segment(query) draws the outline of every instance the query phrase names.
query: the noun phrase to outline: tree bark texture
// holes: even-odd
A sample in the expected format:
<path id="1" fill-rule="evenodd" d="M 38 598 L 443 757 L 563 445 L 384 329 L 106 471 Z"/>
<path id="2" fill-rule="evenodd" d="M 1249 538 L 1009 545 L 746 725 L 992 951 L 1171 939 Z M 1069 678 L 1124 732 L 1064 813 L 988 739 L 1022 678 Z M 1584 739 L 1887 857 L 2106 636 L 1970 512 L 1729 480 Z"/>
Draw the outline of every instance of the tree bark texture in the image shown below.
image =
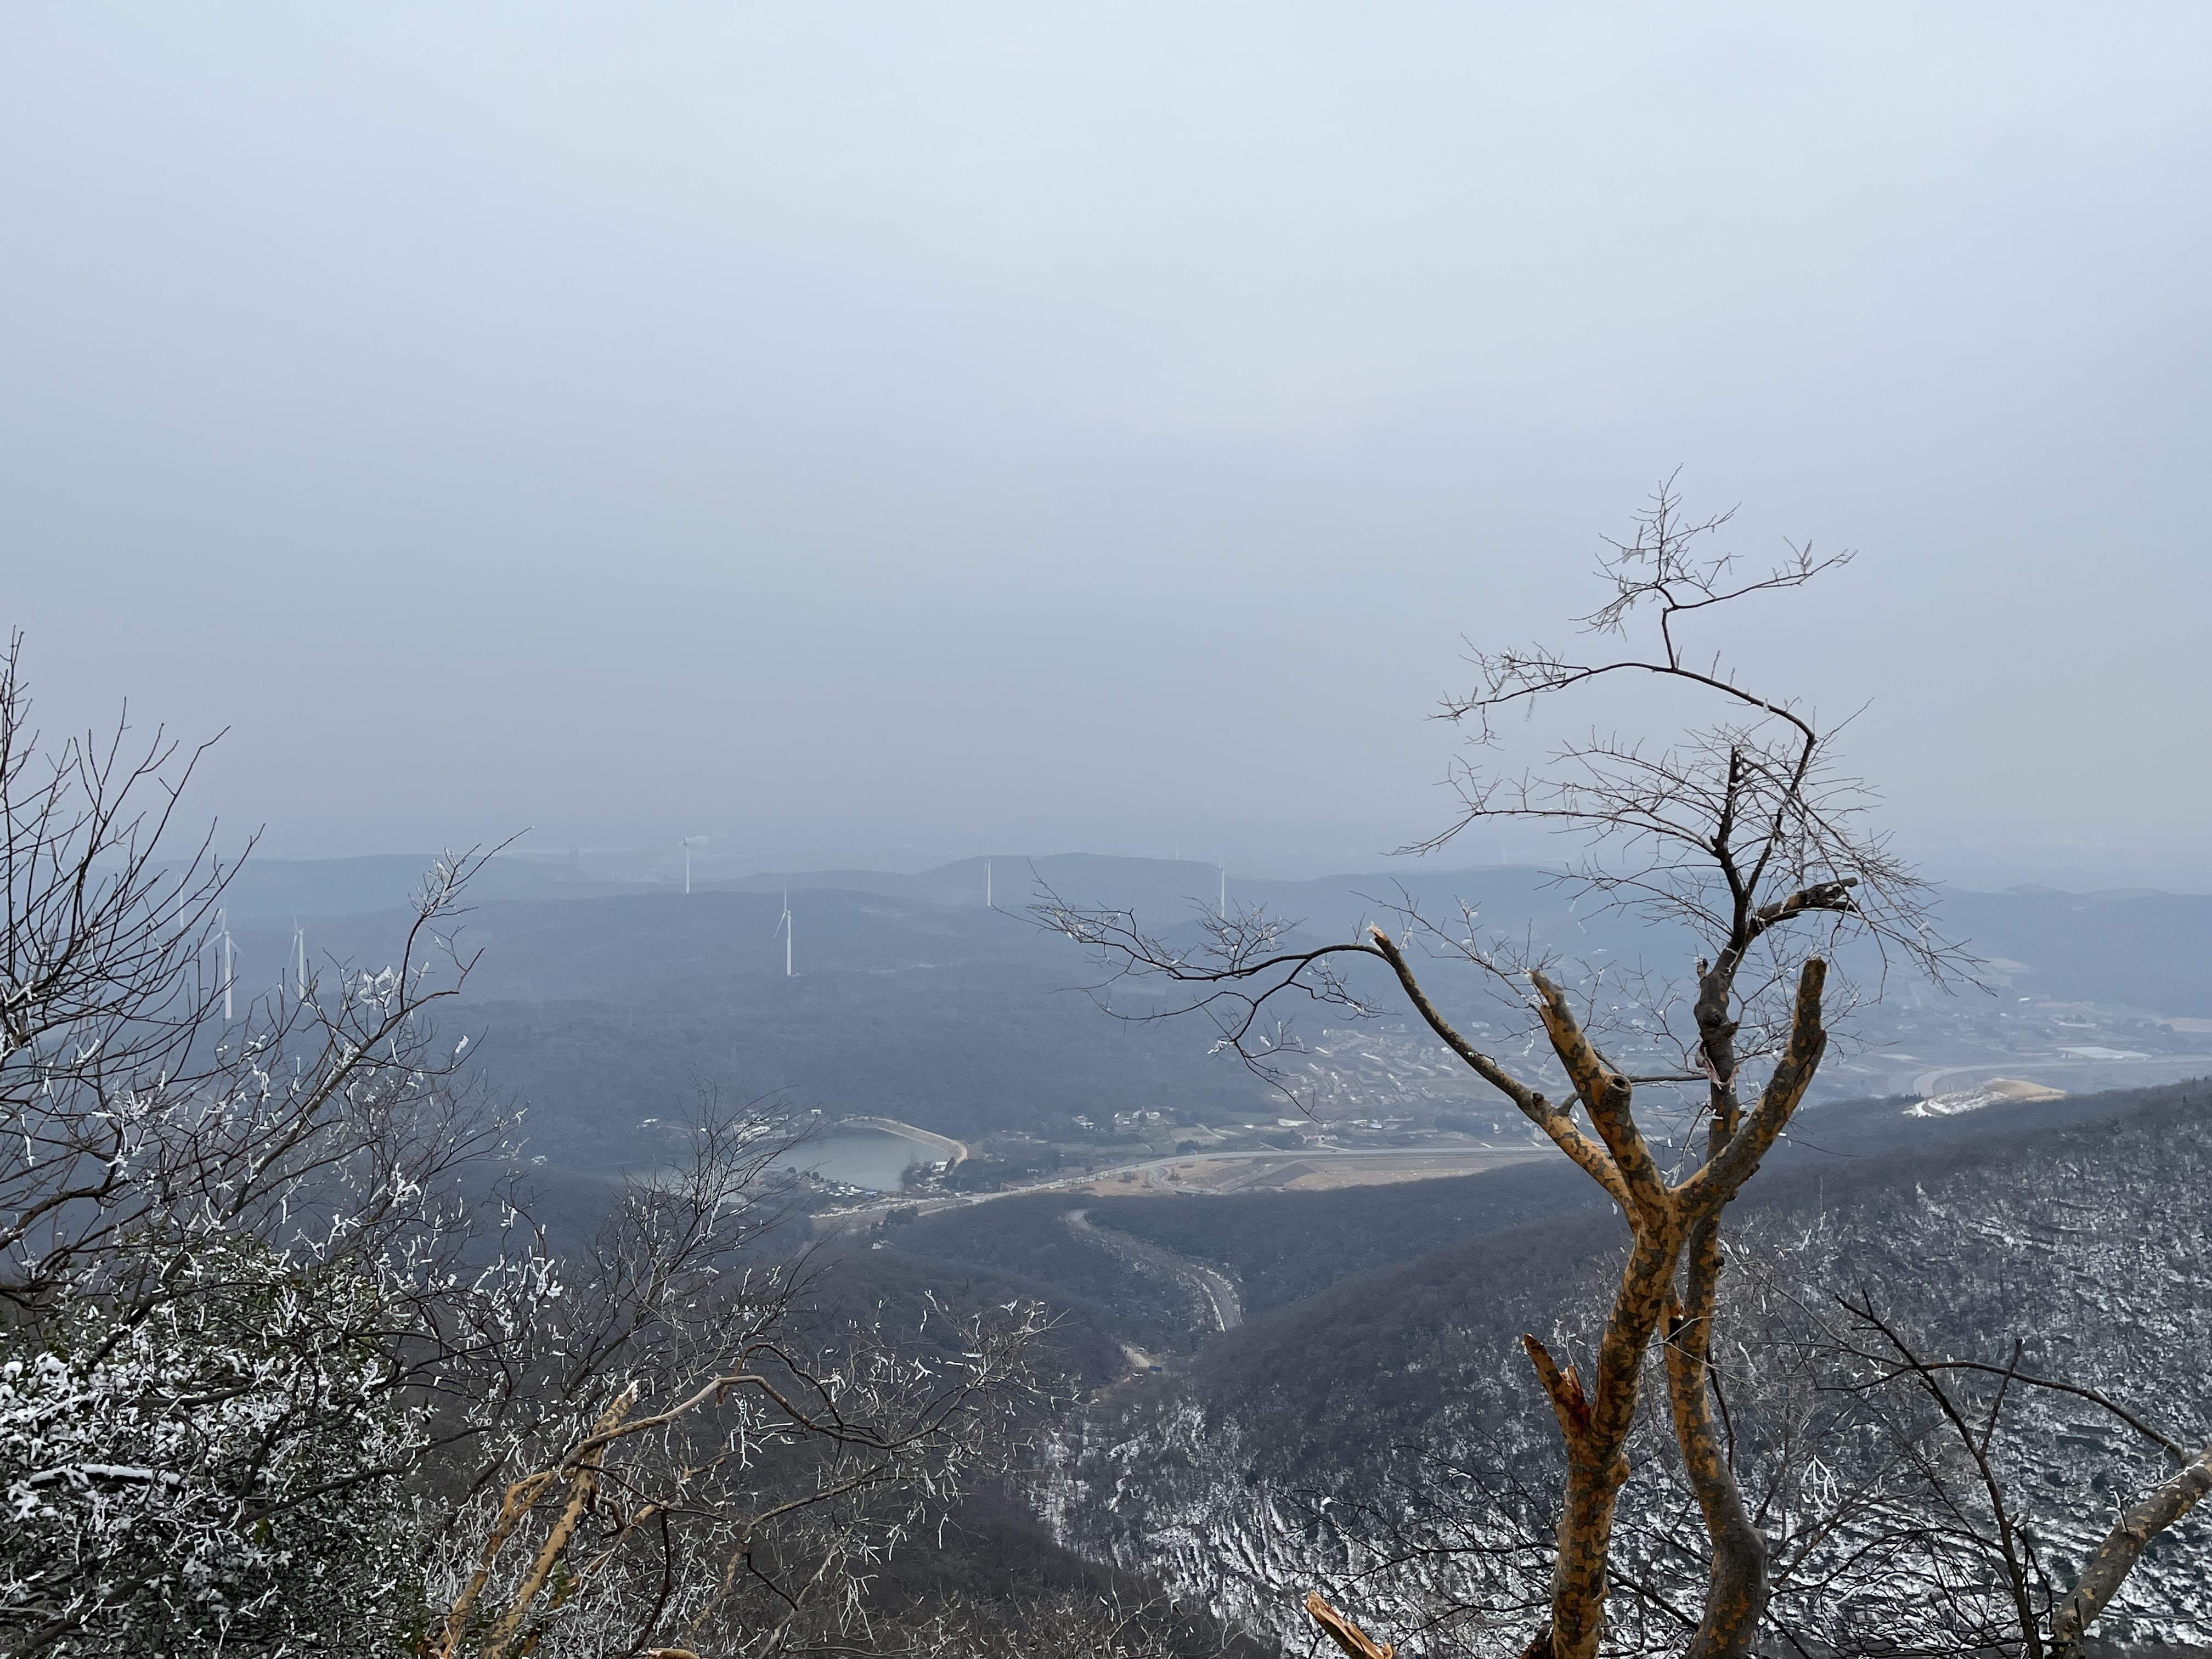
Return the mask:
<path id="1" fill-rule="evenodd" d="M 1391 1659 L 1395 1650 L 1393 1644 L 1376 1642 L 1345 1615 L 1334 1609 L 1317 1592 L 1309 1591 L 1304 1604 L 1309 1617 L 1352 1659 Z"/>
<path id="2" fill-rule="evenodd" d="M 1709 1344 L 1711 1305 L 1720 1264 L 1719 1216 L 1801 1103 L 1826 1045 L 1820 1011 L 1826 963 L 1813 958 L 1801 972 L 1789 1042 L 1753 1112 L 1718 1119 L 1708 1159 L 1686 1182 L 1670 1189 L 1632 1115 L 1632 1086 L 1589 1043 L 1561 991 L 1540 974 L 1531 974 L 1548 1037 L 1602 1142 L 1634 1241 L 1601 1340 L 1587 1390 L 1574 1367 L 1561 1368 L 1533 1335 L 1522 1339 L 1559 1422 L 1569 1464 L 1553 1575 L 1550 1659 L 1594 1659 L 1603 1634 L 1609 1541 L 1619 1492 L 1630 1474 L 1624 1452 L 1633 1425 L 1644 1358 L 1663 1320 L 1681 1310 L 1674 1279 L 1692 1237 L 1703 1244 L 1689 1273 L 1692 1297 L 1704 1315 L 1690 1334 L 1693 1344 Z M 1692 1650 L 1704 1659 L 1746 1654 L 1766 1603 L 1765 1544 L 1749 1520 L 1712 1424 L 1706 1347 L 1693 1346 L 1678 1382 L 1670 1340 L 1670 1391 L 1679 1432 L 1686 1422 L 1692 1433 L 1682 1446 L 1714 1544 L 1712 1598 Z"/>
<path id="3" fill-rule="evenodd" d="M 1597 1348 L 1588 1390 L 1574 1366 L 1562 1370 L 1533 1335 L 1523 1340 L 1559 1422 L 1568 1465 L 1554 1567 L 1550 1646 L 1553 1659 L 1593 1659 L 1602 1637 L 1610 1537 L 1619 1491 L 1630 1474 L 1624 1451 L 1634 1419 L 1643 1358 L 1669 1303 L 1674 1270 L 1684 1239 L 1679 1211 L 1632 1115 L 1632 1086 L 1600 1056 L 1577 1022 L 1562 991 L 1540 974 L 1531 974 L 1548 1037 L 1603 1144 L 1621 1190 L 1634 1242 Z"/>
<path id="4" fill-rule="evenodd" d="M 2052 1617 L 2052 1659 L 2079 1659 L 2081 1644 L 2089 1627 L 2111 1601 L 2152 1538 L 2187 1514 L 2212 1488 L 2212 1446 L 2209 1446 L 2179 1472 L 2130 1507 L 2093 1553 L 2074 1590 L 2061 1603 Z"/>
<path id="5" fill-rule="evenodd" d="M 1748 1516 L 1715 1418 L 1710 1363 L 1712 1318 L 1722 1263 L 1718 1217 L 1712 1215 L 1698 1222 L 1686 1247 L 1686 1295 L 1681 1309 L 1671 1314 L 1665 1352 L 1671 1416 L 1686 1477 L 1699 1505 L 1712 1552 L 1704 1613 L 1683 1659 L 1746 1659 L 1768 1603 L 1767 1542 Z"/>
<path id="6" fill-rule="evenodd" d="M 1702 1216 L 1692 1226 L 1685 1247 L 1681 1303 L 1669 1311 L 1665 1354 L 1670 1413 L 1686 1479 L 1698 1504 L 1711 1551 L 1705 1608 L 1684 1659 L 1747 1659 L 1770 1597 L 1767 1541 L 1750 1519 L 1716 1416 L 1710 1351 L 1723 1256 L 1719 1212 Z M 1707 1163 L 1725 1153 L 1742 1121 L 1735 1079 L 1734 1023 L 1727 1018 L 1729 981 L 1735 969 L 1732 956 L 1703 973 L 1697 1013 L 1711 1077 Z"/>

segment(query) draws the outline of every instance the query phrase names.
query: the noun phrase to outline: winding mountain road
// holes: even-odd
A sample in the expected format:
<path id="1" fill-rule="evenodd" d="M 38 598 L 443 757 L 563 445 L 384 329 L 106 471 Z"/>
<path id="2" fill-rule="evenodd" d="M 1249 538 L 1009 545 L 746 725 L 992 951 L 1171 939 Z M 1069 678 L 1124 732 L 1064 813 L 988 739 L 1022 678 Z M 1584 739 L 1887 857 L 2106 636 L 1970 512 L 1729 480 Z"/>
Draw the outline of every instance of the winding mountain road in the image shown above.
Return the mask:
<path id="1" fill-rule="evenodd" d="M 1241 1299 L 1232 1282 L 1221 1273 L 1159 1246 L 1113 1229 L 1098 1227 L 1090 1220 L 1087 1207 L 1066 1212 L 1064 1221 L 1075 1235 L 1135 1264 L 1147 1267 L 1197 1291 L 1212 1311 L 1218 1330 L 1227 1331 L 1242 1322 Z"/>

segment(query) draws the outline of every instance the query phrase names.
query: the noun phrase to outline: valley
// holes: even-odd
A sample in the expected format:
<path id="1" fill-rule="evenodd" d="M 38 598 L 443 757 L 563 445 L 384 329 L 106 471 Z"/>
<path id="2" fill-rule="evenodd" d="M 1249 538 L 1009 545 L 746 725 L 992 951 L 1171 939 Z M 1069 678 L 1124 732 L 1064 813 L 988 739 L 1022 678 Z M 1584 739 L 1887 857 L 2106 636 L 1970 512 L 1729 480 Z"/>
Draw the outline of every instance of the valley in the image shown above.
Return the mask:
<path id="1" fill-rule="evenodd" d="M 2212 578 L 2203 496 L 2212 437 L 2212 5 L 1498 5 L 93 4 L 32 0 L 5 23 L 5 624 L 0 664 L 0 1659 L 2212 1659 Z"/>
<path id="2" fill-rule="evenodd" d="M 647 1161 L 706 1090 L 732 1100 L 768 1097 L 827 1121 L 883 1119 L 926 1138 L 918 1162 L 957 1161 L 968 1189 L 1121 1178 L 1213 1187 L 1237 1176 L 1273 1179 L 1278 1152 L 1313 1153 L 1309 1186 L 1364 1172 L 1438 1173 L 1541 1144 L 1524 1121 L 1395 1012 L 1352 1024 L 1334 1012 L 1301 1024 L 1278 1088 L 1142 1002 L 1100 1016 L 1095 963 L 1019 908 L 1018 891 L 1121 905 L 1173 931 L 1206 911 L 1211 866 L 1073 856 L 998 861 L 998 905 L 983 904 L 983 860 L 910 875 L 854 872 L 702 879 L 689 896 L 662 883 L 601 878 L 586 864 L 497 859 L 454 936 L 476 964 L 454 1018 L 477 1034 L 483 1075 L 529 1105 L 532 1151 L 555 1167 L 590 1174 Z M 2212 988 L 2197 941 L 2212 933 L 2212 897 L 1947 893 L 1944 913 L 1984 959 L 1984 988 L 1905 986 L 1856 1013 L 1821 1069 L 1815 1099 L 1942 1092 L 1978 1079 L 2011 1076 L 2080 1092 L 2172 1080 L 2206 1070 Z M 1668 946 L 1620 916 L 1576 916 L 1549 872 L 1513 866 L 1439 872 L 1415 865 L 1406 871 L 1304 881 L 1235 878 L 1231 901 L 1296 920 L 1295 939 L 1346 938 L 1367 920 L 1448 914 L 1471 902 L 1496 935 L 1574 941 L 1595 961 L 1666 960 Z M 311 962 L 376 959 L 418 866 L 396 859 L 249 864 L 229 906 L 242 986 L 274 985 L 303 939 Z M 1444 959 L 1430 967 L 1472 1035 L 1504 1040 L 1519 1014 Z M 810 940 L 790 977 L 775 931 L 787 887 Z"/>
<path id="3" fill-rule="evenodd" d="M 781 1158 L 812 1275 L 811 1329 L 1039 1301 L 1066 1406 L 1041 1431 L 1036 1458 L 974 1536 L 1144 1586 L 1279 1648 L 1304 1640 L 1299 1598 L 1316 1585 L 1419 1655 L 1449 1654 L 1486 1618 L 1510 1624 L 1534 1603 L 1548 1522 L 1518 1498 L 1554 1479 L 1557 1447 L 1516 1346 L 1522 1330 L 1584 1344 L 1592 1291 L 1617 1272 L 1623 1231 L 1604 1194 L 1425 1035 L 1390 1012 L 1351 1024 L 1335 1010 L 1296 1037 L 1277 1088 L 1140 1003 L 1101 1012 L 1082 953 L 1013 915 L 972 902 L 959 868 L 902 878 L 840 872 L 836 887 L 791 880 L 811 954 L 791 976 L 763 941 L 783 900 L 738 883 L 684 895 L 604 884 L 487 900 L 456 936 L 479 956 L 453 1022 L 472 1033 L 489 1084 L 527 1101 L 526 1143 L 561 1204 L 588 1206 L 614 1174 L 665 1158 L 701 1100 L 763 1101 L 805 1138 Z M 1747 1237 L 1790 1239 L 1759 1281 L 1782 1303 L 1730 1310 L 1782 1352 L 1816 1331 L 1774 1310 L 1813 1306 L 1866 1275 L 1923 1341 L 1985 1353 L 2017 1337 L 2041 1364 L 2073 1367 L 2114 1392 L 2151 1390 L 2177 1422 L 2212 1422 L 2212 1397 L 2175 1356 L 2204 1350 L 2201 1209 L 2161 1207 L 2163 1190 L 2201 1191 L 2211 1130 L 2203 1013 L 2160 1018 L 2082 977 L 2137 902 L 2054 906 L 2030 894 L 1958 896 L 2002 948 L 1997 988 L 1903 995 L 1861 1011 L 1743 1205 Z M 2038 1399 L 2021 1407 L 2007 1466 L 2057 1552 L 2076 1548 L 2094 1496 L 2146 1478 L 2132 1447 Z M 1803 1468 L 1757 1451 L 1747 1466 L 1804 1510 L 1777 1601 L 1810 1656 L 1848 1652 L 1851 1629 L 1909 1618 L 1911 1606 L 1838 1565 Z M 1620 1523 L 1640 1565 L 1633 1609 L 1656 1644 L 1693 1598 L 1693 1557 L 1670 1557 L 1682 1496 L 1656 1442 Z M 2145 1656 L 2212 1639 L 2191 1596 L 2210 1538 L 2193 1522 L 2173 1529 L 2108 1625 Z M 1433 878 L 1419 904 L 1475 884 L 1498 896 L 1501 926 L 1607 934 L 1549 911 L 1542 872 L 1482 871 Z M 1045 860 L 1059 886 L 1164 901 L 1185 875 L 1132 860 Z M 1251 889 L 1314 912 L 1301 937 L 1352 928 L 1379 879 Z M 1809 1410 L 1792 1382 L 1745 1374 L 1735 1410 L 1761 1447 Z M 1469 1029 L 1542 1073 L 1544 1057 L 1447 966 L 1436 969 Z M 2182 944 L 2135 967 L 2163 986 L 2153 1007 L 2203 1009 Z M 303 916 L 301 927 L 335 954 L 388 924 L 375 913 Z M 241 903 L 238 950 L 250 970 L 285 939 Z M 993 1579 L 956 1528 L 932 1571 Z M 2072 1182 L 2069 1226 L 2049 1226 L 2028 1195 Z M 1650 1118 L 1665 1156 L 1687 1155 L 1656 1089 Z M 2127 1240 L 2154 1239 L 2155 1274 L 2130 1273 Z M 1623 1041 L 1650 1041 L 1632 1002 L 1618 1010 Z M 1876 1479 L 1844 1458 L 1823 1479 Z"/>

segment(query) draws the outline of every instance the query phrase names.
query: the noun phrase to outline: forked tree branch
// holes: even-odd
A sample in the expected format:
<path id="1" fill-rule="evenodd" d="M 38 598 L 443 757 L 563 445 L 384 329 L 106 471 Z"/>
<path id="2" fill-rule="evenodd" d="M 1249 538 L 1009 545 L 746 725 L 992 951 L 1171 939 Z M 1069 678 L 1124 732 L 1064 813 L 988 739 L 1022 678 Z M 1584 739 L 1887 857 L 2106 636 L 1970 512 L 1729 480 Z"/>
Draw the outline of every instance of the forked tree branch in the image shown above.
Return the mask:
<path id="1" fill-rule="evenodd" d="M 1663 749 L 1595 733 L 1516 778 L 1468 767 L 1455 775 L 1463 809 L 1450 826 L 1401 850 L 1430 853 L 1486 820 L 1537 825 L 1577 837 L 1586 857 L 1557 880 L 1620 909 L 1688 931 L 1698 941 L 1691 1032 L 1665 1031 L 1702 1081 L 1711 1126 L 1703 1162 L 1670 1186 L 1636 1113 L 1638 1066 L 1607 1059 L 1611 1036 L 1571 1005 L 1559 975 L 1528 966 L 1534 1011 L 1573 1091 L 1556 1104 L 1457 1030 L 1388 932 L 1370 927 L 1358 940 L 1295 953 L 1279 949 L 1286 926 L 1257 915 L 1203 924 L 1207 950 L 1174 951 L 1123 913 L 1041 907 L 1044 922 L 1115 959 L 1119 974 L 1153 975 L 1194 990 L 1180 1010 L 1212 1015 L 1222 1040 L 1265 1076 L 1285 1037 L 1255 1039 L 1262 1007 L 1294 992 L 1368 1012 L 1328 966 L 1349 956 L 1378 957 L 1427 1029 L 1605 1189 L 1629 1221 L 1632 1243 L 1585 1382 L 1530 1338 L 1528 1352 L 1570 1449 L 1548 1629 L 1531 1649 L 1554 1659 L 1593 1659 L 1601 1637 L 1609 1534 L 1644 1363 L 1652 1335 L 1670 1319 L 1669 1376 L 1684 1451 L 1705 1476 L 1700 1500 L 1715 1547 L 1753 1577 L 1763 1572 L 1731 1469 L 1712 1452 L 1710 1323 L 1721 1263 L 1720 1218 L 1806 1099 L 1829 1042 L 1828 1008 L 1856 994 L 1830 984 L 1836 942 L 1845 934 L 1872 942 L 1886 973 L 1892 951 L 1941 981 L 1965 961 L 1929 927 L 1926 885 L 1865 823 L 1872 793 L 1832 767 L 1833 729 L 1795 700 L 1752 689 L 1719 662 L 1692 662 L 1681 632 L 1755 596 L 1796 589 L 1850 560 L 1799 546 L 1765 576 L 1741 579 L 1701 548 L 1731 516 L 1686 517 L 1670 477 L 1599 565 L 1610 597 L 1581 620 L 1588 632 L 1625 639 L 1632 621 L 1656 617 L 1655 637 L 1613 656 L 1583 657 L 1540 647 L 1473 654 L 1480 684 L 1442 708 L 1484 746 L 1498 741 L 1495 716 L 1577 690 L 1630 683 L 1669 685 L 1718 703 L 1718 719 Z M 1764 1585 L 1750 1585 L 1743 1609 L 1700 1626 L 1700 1659 L 1745 1659 Z M 1742 1066 L 1752 1056 L 1772 1064 L 1749 1105 Z M 1504 982 L 1511 976 L 1467 940 L 1461 953 Z M 1804 923 L 1831 917 L 1825 939 Z"/>

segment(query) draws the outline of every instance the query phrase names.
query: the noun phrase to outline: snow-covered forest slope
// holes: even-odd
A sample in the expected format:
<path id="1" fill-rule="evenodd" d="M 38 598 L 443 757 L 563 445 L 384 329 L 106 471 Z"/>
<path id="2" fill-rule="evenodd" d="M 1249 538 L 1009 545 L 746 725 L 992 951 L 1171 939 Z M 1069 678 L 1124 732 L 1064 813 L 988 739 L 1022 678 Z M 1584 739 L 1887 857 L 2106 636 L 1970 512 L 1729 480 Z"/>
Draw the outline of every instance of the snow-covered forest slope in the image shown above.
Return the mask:
<path id="1" fill-rule="evenodd" d="M 2189 1085 L 2025 1107 L 1932 1126 L 1888 1102 L 1808 1115 L 1798 1146 L 1752 1185 L 1735 1224 L 1748 1240 L 1717 1348 L 1736 1352 L 1729 1378 L 1739 1466 L 1776 1543 L 1776 1617 L 1812 1652 L 1864 1651 L 1872 1632 L 1893 1644 L 1978 1589 L 1970 1574 L 1896 1542 L 1914 1519 L 1940 1531 L 1947 1505 L 1978 1516 L 1978 1498 L 1907 1389 L 1863 1388 L 1882 1340 L 1838 1297 L 1877 1315 L 1920 1356 L 1978 1358 L 2056 1379 L 2097 1389 L 2191 1444 L 2212 1431 L 2212 1255 L 2203 1194 L 2212 1172 L 2212 1090 Z M 1164 1574 L 1176 1591 L 1289 1638 L 1298 1631 L 1297 1597 L 1317 1583 L 1419 1650 L 1489 1652 L 1540 1599 L 1557 1437 L 1516 1339 L 1532 1330 L 1573 1352 L 1591 1291 L 1616 1273 L 1624 1230 L 1605 1209 L 1570 1200 L 1573 1188 L 1510 1171 L 1460 1184 L 1462 1241 L 1263 1309 L 1152 1391 L 1125 1390 L 1066 1440 L 1049 1497 L 1064 1535 L 1086 1550 Z M 2050 1578 L 2062 1581 L 2121 1503 L 2164 1475 L 2162 1454 L 2106 1413 L 2074 1396 L 2015 1387 L 1990 1439 L 1992 1461 Z M 1703 1540 L 1660 1437 L 1633 1460 L 1616 1573 L 1625 1650 L 1680 1641 L 1679 1613 L 1695 1614 Z M 2100 1630 L 2112 1640 L 2212 1642 L 2212 1527 L 2196 1518 L 2157 1541 Z M 1327 1277 L 1319 1245 L 1299 1264 L 1291 1228 L 1214 1224 L 1218 1264 L 1252 1282 Z M 1103 1208 L 1099 1218 L 1195 1248 L 1212 1206 Z M 1408 1237 L 1434 1245 L 1442 1214 L 1413 1212 Z M 1496 1229 L 1483 1222 L 1483 1183 L 1497 1190 Z M 1255 1240 L 1273 1242 L 1268 1273 L 1251 1255 Z"/>

